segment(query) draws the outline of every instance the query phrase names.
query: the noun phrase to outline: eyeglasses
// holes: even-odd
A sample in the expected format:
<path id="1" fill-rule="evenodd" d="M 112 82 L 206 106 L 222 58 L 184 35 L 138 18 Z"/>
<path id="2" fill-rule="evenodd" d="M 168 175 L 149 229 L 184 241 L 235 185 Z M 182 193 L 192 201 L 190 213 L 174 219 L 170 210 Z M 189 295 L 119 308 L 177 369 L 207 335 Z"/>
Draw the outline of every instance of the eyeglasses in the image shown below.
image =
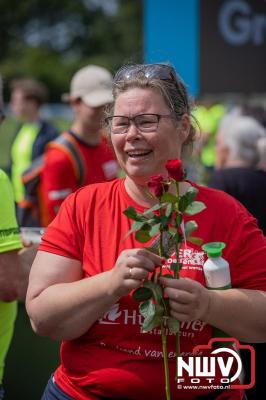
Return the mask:
<path id="1" fill-rule="evenodd" d="M 167 80 L 176 84 L 178 80 L 177 75 L 173 67 L 165 64 L 136 64 L 132 65 L 128 65 L 124 66 L 118 70 L 114 78 L 114 83 L 123 80 L 128 80 L 139 75 L 144 75 L 145 77 L 150 79 L 155 78 L 163 80 Z"/>
<path id="2" fill-rule="evenodd" d="M 105 121 L 109 128 L 112 134 L 126 134 L 132 122 L 140 132 L 153 132 L 157 130 L 159 123 L 161 118 L 171 118 L 175 119 L 174 115 L 169 114 L 165 115 L 155 114 L 140 114 L 133 117 L 121 116 L 114 116 L 106 118 Z"/>

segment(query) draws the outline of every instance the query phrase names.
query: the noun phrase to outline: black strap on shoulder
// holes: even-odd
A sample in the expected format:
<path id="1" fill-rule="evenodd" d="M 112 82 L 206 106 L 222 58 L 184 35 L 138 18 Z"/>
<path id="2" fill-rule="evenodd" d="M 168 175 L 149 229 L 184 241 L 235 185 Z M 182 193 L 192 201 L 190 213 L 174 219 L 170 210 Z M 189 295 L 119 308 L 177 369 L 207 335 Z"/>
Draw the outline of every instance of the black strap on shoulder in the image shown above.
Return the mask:
<path id="1" fill-rule="evenodd" d="M 67 132 L 63 132 L 58 138 L 48 144 L 49 147 L 57 146 L 63 150 L 65 150 L 67 154 L 71 159 L 74 164 L 77 175 L 78 181 L 78 185 L 81 186 L 84 184 L 85 176 L 85 163 L 83 162 L 83 158 L 77 145 L 74 138 Z M 44 164 L 44 155 L 41 155 L 34 160 L 31 165 L 22 175 L 22 180 L 26 190 L 26 195 L 27 199 L 35 196 L 36 188 L 39 182 L 41 172 L 43 168 Z"/>
<path id="2" fill-rule="evenodd" d="M 67 151 L 68 149 L 68 153 L 72 158 L 72 159 L 77 167 L 77 171 L 79 175 L 78 180 L 79 180 L 78 185 L 80 186 L 84 183 L 85 175 L 85 169 L 83 161 L 82 156 L 78 147 L 75 142 L 75 140 L 73 136 L 68 132 L 64 132 L 64 133 L 60 135 L 57 139 L 50 143 L 52 147 L 53 143 L 54 143 L 60 146 L 63 146 Z"/>

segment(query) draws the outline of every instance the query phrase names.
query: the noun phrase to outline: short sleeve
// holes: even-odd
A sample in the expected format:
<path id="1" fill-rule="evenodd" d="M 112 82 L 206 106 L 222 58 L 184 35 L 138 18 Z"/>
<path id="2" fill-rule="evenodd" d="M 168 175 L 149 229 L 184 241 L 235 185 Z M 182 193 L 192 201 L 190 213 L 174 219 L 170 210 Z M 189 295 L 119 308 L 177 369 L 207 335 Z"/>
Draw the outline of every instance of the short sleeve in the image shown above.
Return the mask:
<path id="1" fill-rule="evenodd" d="M 238 218 L 235 222 L 235 226 L 231 236 L 232 241 L 231 244 L 231 250 L 230 263 L 232 286 L 235 287 L 250 289 L 262 290 L 266 291 L 266 238 L 258 227 L 256 219 L 242 206 Z"/>
<path id="2" fill-rule="evenodd" d="M 56 215 L 61 205 L 66 197 L 77 189 L 77 181 L 73 167 L 69 158 L 63 151 L 53 147 L 49 147 L 46 152 L 44 160 L 44 166 L 40 178 L 40 184 L 43 207 L 46 211 L 45 213 L 47 221 L 45 219 L 45 225 L 51 222 Z"/>
<path id="3" fill-rule="evenodd" d="M 23 248 L 16 219 L 15 210 L 14 197 L 12 187 L 10 182 L 6 174 L 0 169 L 0 205 L 1 203 L 0 212 L 0 253 Z"/>
<path id="4" fill-rule="evenodd" d="M 78 215 L 79 209 L 77 206 L 77 197 L 79 190 L 69 196 L 63 203 L 56 217 L 47 228 L 45 234 L 43 235 L 39 250 L 52 253 L 81 261 L 83 256 L 84 236 L 83 226 L 81 222 L 82 220 Z"/>

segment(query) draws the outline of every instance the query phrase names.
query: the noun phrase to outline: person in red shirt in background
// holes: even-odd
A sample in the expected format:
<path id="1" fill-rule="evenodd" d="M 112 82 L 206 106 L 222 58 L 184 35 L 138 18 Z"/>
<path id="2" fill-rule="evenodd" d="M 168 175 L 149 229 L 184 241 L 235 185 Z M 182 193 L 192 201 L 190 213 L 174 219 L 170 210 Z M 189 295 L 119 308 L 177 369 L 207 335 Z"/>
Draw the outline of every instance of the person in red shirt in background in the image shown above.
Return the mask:
<path id="1" fill-rule="evenodd" d="M 89 65 L 81 69 L 75 73 L 71 81 L 70 88 L 70 94 L 65 94 L 62 96 L 64 101 L 69 101 L 71 105 L 74 115 L 74 120 L 69 131 L 63 133 L 71 143 L 71 145 L 77 155 L 80 165 L 75 165 L 75 161 L 66 149 L 56 142 L 52 142 L 48 147 L 45 154 L 44 164 L 40 178 L 40 189 L 42 201 L 42 225 L 46 226 L 53 220 L 65 198 L 81 186 L 111 180 L 118 176 L 118 165 L 113 152 L 101 127 L 104 106 L 112 101 L 112 76 L 107 70 L 101 67 L 93 65 Z M 82 169 L 83 176 L 81 180 L 78 177 L 78 168 Z"/>

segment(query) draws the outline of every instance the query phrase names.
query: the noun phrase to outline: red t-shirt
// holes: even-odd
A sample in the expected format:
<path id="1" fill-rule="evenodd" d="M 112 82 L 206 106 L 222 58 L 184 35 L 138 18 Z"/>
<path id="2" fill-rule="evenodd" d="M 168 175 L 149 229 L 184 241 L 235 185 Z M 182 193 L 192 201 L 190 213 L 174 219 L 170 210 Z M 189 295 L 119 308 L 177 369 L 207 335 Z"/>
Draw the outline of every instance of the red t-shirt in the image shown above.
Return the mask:
<path id="1" fill-rule="evenodd" d="M 80 187 L 73 162 L 68 154 L 58 147 L 54 146 L 52 141 L 45 153 L 44 166 L 40 178 L 40 193 L 41 203 L 42 225 L 47 226 L 56 215 L 62 203 L 67 196 L 72 193 Z M 86 144 L 75 135 L 70 133 L 73 141 L 81 157 L 84 168 L 84 178 L 82 186 L 94 183 L 98 183 L 112 180 L 118 177 L 118 164 L 114 154 L 105 137 L 103 137 L 99 145 L 94 146 Z"/>
<path id="2" fill-rule="evenodd" d="M 157 328 L 148 333 L 141 333 L 142 318 L 138 309 L 139 305 L 130 295 L 122 298 L 80 338 L 62 343 L 61 350 L 61 365 L 55 373 L 56 382 L 62 389 L 76 400 L 97 399 L 98 396 L 144 400 L 148 399 L 159 400 L 165 399 L 164 386 L 164 374 L 160 330 Z M 132 222 L 122 212 L 132 204 L 138 211 L 143 212 L 143 208 L 134 202 L 127 193 L 124 186 L 124 179 L 85 187 L 68 197 L 54 221 L 49 225 L 39 250 L 50 252 L 70 258 L 79 260 L 83 263 L 84 277 L 92 276 L 112 268 L 122 250 L 144 246 L 134 239 L 134 235 L 126 236 Z M 202 238 L 204 242 L 221 241 L 228 243 L 223 255 L 230 263 L 232 286 L 241 288 L 266 290 L 266 272 L 265 268 L 266 250 L 266 239 L 258 229 L 255 220 L 242 205 L 228 195 L 220 191 L 198 186 L 197 200 L 203 201 L 207 208 L 195 216 L 188 218 L 196 221 L 199 227 L 194 235 Z M 200 320 L 181 323 L 181 354 L 189 356 L 196 344 L 207 344 L 212 334 L 212 328 Z M 183 265 L 181 275 L 194 279 L 205 285 L 202 267 L 206 257 L 200 247 L 187 243 L 182 245 L 180 254 Z M 173 399 L 192 399 L 207 391 L 179 390 L 175 381 L 175 336 L 168 332 L 168 350 Z M 229 400 L 241 398 L 235 389 Z"/>

